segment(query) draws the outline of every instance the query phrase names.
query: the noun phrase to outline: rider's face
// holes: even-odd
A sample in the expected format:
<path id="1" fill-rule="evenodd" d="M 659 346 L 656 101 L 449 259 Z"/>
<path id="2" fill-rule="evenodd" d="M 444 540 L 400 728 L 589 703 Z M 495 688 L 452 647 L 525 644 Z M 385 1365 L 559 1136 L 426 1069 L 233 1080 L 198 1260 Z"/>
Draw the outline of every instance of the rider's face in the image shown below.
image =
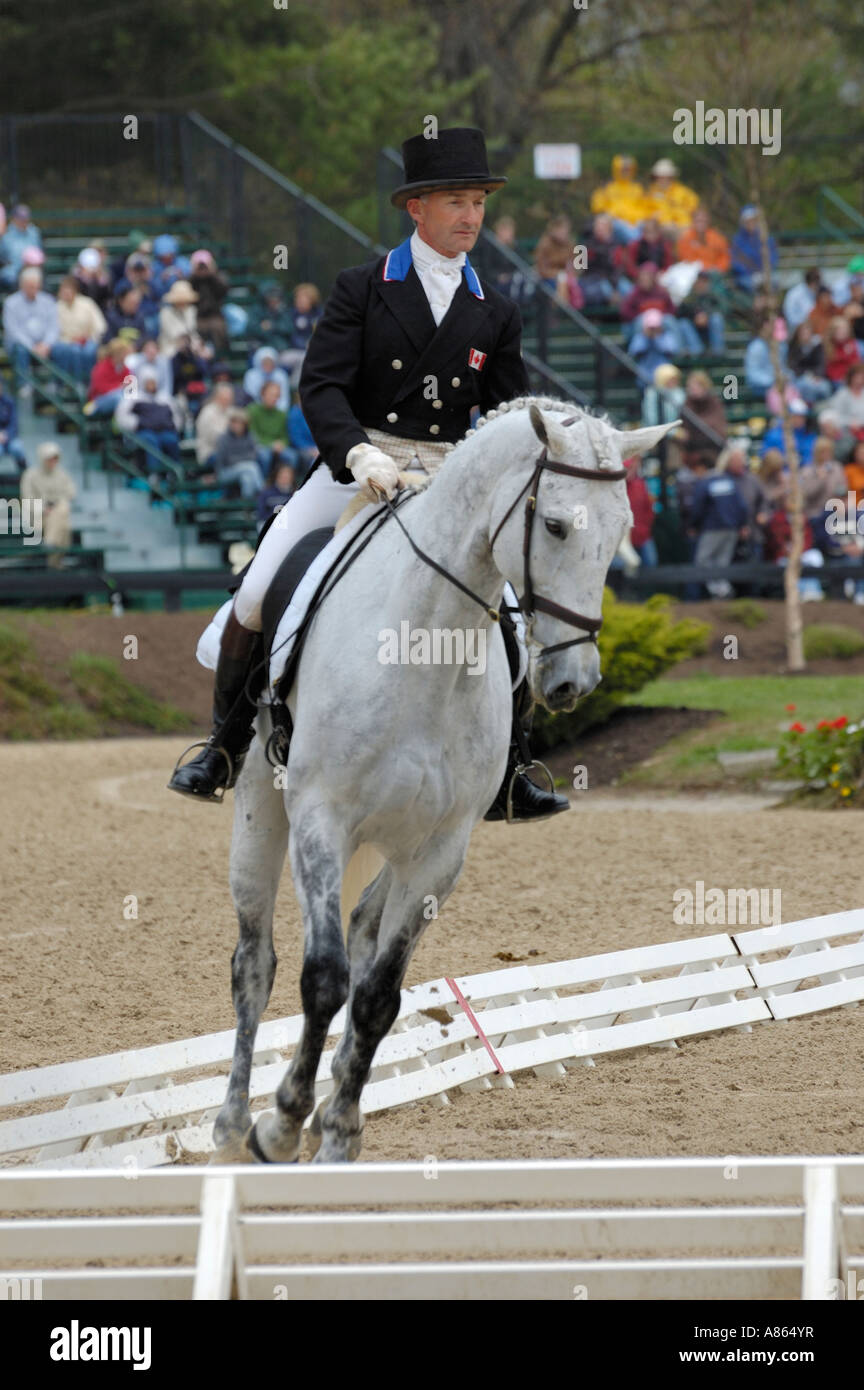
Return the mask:
<path id="1" fill-rule="evenodd" d="M 482 187 L 460 190 L 441 190 L 429 193 L 424 201 L 418 198 L 408 200 L 407 208 L 416 223 L 420 237 L 441 254 L 455 257 L 460 251 L 471 252 L 476 242 L 484 219 L 486 192 Z"/>

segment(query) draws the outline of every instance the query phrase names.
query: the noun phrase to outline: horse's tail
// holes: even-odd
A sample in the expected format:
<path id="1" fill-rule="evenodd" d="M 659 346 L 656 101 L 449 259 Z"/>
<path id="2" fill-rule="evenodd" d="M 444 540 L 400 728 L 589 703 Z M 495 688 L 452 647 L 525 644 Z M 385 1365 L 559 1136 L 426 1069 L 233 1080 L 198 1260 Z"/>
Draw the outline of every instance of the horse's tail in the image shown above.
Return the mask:
<path id="1" fill-rule="evenodd" d="M 358 902 L 362 893 L 366 887 L 378 874 L 384 865 L 384 859 L 372 845 L 364 844 L 357 849 L 346 867 L 343 877 L 341 897 L 341 905 L 343 928 L 347 927 L 351 912 Z"/>

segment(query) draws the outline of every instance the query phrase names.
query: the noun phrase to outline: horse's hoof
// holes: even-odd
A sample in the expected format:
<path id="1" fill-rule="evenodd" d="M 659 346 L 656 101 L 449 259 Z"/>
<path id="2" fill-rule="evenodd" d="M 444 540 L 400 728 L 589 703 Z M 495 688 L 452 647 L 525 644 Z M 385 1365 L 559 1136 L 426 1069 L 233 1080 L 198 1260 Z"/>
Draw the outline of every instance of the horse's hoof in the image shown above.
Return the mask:
<path id="1" fill-rule="evenodd" d="M 297 1163 L 299 1156 L 300 1142 L 298 1138 L 290 1148 L 271 1157 L 265 1150 L 262 1143 L 262 1132 L 265 1137 L 268 1124 L 272 1127 L 275 1121 L 275 1116 L 264 1116 L 255 1123 L 249 1131 L 246 1140 L 251 1156 L 251 1161 L 270 1164 L 277 1163 Z M 271 1143 L 275 1141 L 277 1148 L 280 1142 L 280 1135 L 266 1136 Z"/>
<path id="2" fill-rule="evenodd" d="M 209 1160 L 209 1165 L 247 1164 L 258 1160 L 249 1147 L 247 1134 L 237 1134 L 228 1137 L 224 1142 L 218 1145 Z"/>

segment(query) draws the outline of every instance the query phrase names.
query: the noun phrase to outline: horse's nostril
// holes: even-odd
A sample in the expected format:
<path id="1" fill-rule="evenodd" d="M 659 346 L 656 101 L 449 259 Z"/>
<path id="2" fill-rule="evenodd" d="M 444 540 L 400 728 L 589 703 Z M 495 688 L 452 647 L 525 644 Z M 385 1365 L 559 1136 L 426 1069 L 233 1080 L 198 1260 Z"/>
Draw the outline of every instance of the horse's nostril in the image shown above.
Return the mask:
<path id="1" fill-rule="evenodd" d="M 551 698 L 554 703 L 562 705 L 578 697 L 579 692 L 576 686 L 573 682 L 564 682 L 554 688 L 551 694 Z"/>

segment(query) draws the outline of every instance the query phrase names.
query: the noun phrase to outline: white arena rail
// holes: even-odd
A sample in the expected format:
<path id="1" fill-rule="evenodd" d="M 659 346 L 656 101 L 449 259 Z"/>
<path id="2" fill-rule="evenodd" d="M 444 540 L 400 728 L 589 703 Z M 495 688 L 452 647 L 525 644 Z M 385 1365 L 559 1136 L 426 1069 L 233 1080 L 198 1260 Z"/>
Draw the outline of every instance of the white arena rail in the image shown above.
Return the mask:
<path id="1" fill-rule="evenodd" d="M 674 1048 L 679 1040 L 728 1028 L 748 1029 L 756 1022 L 787 1019 L 864 1000 L 864 908 L 775 927 L 719 934 L 549 964 L 519 966 L 454 980 L 443 978 L 405 990 L 397 1023 L 380 1047 L 362 1102 L 366 1114 L 431 1097 L 446 1105 L 448 1091 L 513 1085 L 512 1073 L 531 1070 L 540 1075 L 563 1075 L 567 1066 L 588 1065 L 606 1053 L 647 1046 Z M 150 1167 L 212 1153 L 212 1121 L 224 1098 L 234 1031 L 0 1076 L 0 1162 L 60 1168 Z M 255 1110 L 269 1105 L 303 1025 L 300 1016 L 263 1023 L 259 1031 L 249 1094 Z M 319 1098 L 330 1091 L 332 1049 L 323 1056 L 316 1087 Z M 339 1011 L 330 1030 L 333 1039 L 341 1035 L 345 1011 Z"/>
<path id="2" fill-rule="evenodd" d="M 781 1157 L 417 1163 L 204 1168 L 180 1167 L 131 1174 L 28 1169 L 0 1172 L 0 1288 L 8 1298 L 78 1299 L 435 1299 L 602 1300 L 855 1299 L 864 1286 L 864 1157 Z"/>

